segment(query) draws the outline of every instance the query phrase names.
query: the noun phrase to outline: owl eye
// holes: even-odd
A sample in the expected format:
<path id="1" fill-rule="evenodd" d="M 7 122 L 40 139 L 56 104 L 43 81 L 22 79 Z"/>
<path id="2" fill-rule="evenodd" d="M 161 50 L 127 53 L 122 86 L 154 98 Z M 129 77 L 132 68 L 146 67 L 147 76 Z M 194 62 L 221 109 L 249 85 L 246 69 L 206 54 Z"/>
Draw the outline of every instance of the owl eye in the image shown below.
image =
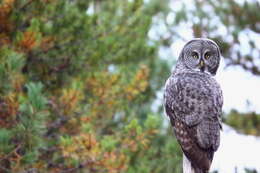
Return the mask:
<path id="1" fill-rule="evenodd" d="M 192 52 L 192 56 L 194 59 L 198 59 L 199 58 L 198 53 L 194 52 Z"/>
<path id="2" fill-rule="evenodd" d="M 204 57 L 205 59 L 209 59 L 210 57 L 210 53 L 208 51 L 207 54 L 206 52 Z"/>

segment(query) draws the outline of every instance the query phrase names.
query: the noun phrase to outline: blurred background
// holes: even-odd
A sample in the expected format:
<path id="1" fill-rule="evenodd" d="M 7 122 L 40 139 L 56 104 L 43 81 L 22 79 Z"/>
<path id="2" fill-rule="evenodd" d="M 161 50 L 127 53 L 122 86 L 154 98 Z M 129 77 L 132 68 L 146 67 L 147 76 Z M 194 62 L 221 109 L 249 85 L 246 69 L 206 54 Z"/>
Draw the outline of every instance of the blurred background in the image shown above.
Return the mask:
<path id="1" fill-rule="evenodd" d="M 73 172 L 96 173 L 182 173 L 182 153 L 173 135 L 168 119 L 164 113 L 162 103 L 163 86 L 173 67 L 184 44 L 193 37 L 208 37 L 219 44 L 223 57 L 220 68 L 216 77 L 224 92 L 223 122 L 225 123 L 221 136 L 221 145 L 213 161 L 211 173 L 260 173 L 260 137 L 260 91 L 260 2 L 256 0 L 159 0 L 8 0 L 0 0 L 0 172 L 7 173 L 11 172 L 32 173 L 45 172 L 62 173 Z"/>

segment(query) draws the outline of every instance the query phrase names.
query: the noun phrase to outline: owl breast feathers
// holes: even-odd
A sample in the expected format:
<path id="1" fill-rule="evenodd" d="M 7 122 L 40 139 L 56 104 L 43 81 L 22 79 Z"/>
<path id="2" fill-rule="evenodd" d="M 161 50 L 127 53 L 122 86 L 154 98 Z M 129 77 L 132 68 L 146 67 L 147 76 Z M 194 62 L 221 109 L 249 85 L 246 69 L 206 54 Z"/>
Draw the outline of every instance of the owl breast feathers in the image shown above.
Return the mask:
<path id="1" fill-rule="evenodd" d="M 188 65 L 180 61 L 185 61 L 190 57 L 183 58 L 185 52 L 182 52 L 182 54 L 179 58 L 176 69 L 166 82 L 164 96 L 164 104 L 166 113 L 169 117 L 176 137 L 185 155 L 191 163 L 196 173 L 206 173 L 209 169 L 213 158 L 214 152 L 218 149 L 220 142 L 221 116 L 223 100 L 221 88 L 212 76 L 212 74 L 204 71 L 208 67 L 204 67 L 203 71 L 195 68 L 202 68 L 193 63 L 192 65 L 190 61 Z M 190 52 L 194 46 L 194 50 L 198 51 L 198 56 L 199 60 L 194 60 L 194 63 L 200 64 L 200 61 L 205 61 L 203 58 L 203 52 L 205 44 L 198 43 L 201 45 L 192 46 L 189 50 Z M 184 46 L 184 51 L 186 50 Z M 208 65 L 204 62 L 205 65 Z"/>

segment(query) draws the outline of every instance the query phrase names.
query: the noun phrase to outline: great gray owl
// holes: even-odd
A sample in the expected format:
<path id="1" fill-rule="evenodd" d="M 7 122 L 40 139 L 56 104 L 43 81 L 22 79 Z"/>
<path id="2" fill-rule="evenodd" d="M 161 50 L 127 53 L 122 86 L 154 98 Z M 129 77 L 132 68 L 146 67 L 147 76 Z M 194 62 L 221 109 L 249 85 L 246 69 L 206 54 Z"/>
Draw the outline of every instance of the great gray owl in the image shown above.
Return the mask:
<path id="1" fill-rule="evenodd" d="M 178 59 L 175 70 L 172 73 L 166 82 L 164 94 L 164 104 L 166 113 L 169 117 L 176 137 L 186 157 L 187 157 L 196 173 L 207 173 L 213 159 L 214 152 L 218 149 L 220 142 L 221 116 L 223 101 L 221 88 L 214 78 L 220 63 L 220 53 L 218 45 L 212 40 L 202 38 L 198 38 L 190 41 L 185 45 Z"/>

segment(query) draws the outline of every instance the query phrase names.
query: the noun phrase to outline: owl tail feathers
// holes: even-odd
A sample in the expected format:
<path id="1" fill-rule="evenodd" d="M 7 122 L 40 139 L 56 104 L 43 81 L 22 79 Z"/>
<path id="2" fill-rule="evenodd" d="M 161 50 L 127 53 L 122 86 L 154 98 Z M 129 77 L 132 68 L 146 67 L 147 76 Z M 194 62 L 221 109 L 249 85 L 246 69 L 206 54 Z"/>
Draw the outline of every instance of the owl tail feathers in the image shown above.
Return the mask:
<path id="1" fill-rule="evenodd" d="M 203 170 L 199 168 L 194 168 L 194 173 L 208 173 L 208 171 Z"/>
<path id="2" fill-rule="evenodd" d="M 209 172 L 210 164 L 211 166 L 211 161 L 207 159 L 206 158 L 206 162 L 204 159 L 199 159 L 201 160 L 197 160 L 199 161 L 197 162 L 202 164 L 198 165 L 191 164 L 194 170 L 194 173 L 207 173 Z"/>
<path id="3" fill-rule="evenodd" d="M 184 155 L 186 154 L 183 154 L 183 173 L 208 173 L 208 170 L 203 169 L 199 168 L 194 165 L 192 165 L 188 158 Z"/>
<path id="4" fill-rule="evenodd" d="M 191 164 L 194 170 L 194 173 L 208 173 L 209 172 L 209 168 L 211 163 L 209 163 L 209 167 L 205 168 L 207 167 L 202 168 L 204 167 L 199 167 L 195 165 Z M 200 166 L 201 166 L 201 165 L 200 164 Z"/>

